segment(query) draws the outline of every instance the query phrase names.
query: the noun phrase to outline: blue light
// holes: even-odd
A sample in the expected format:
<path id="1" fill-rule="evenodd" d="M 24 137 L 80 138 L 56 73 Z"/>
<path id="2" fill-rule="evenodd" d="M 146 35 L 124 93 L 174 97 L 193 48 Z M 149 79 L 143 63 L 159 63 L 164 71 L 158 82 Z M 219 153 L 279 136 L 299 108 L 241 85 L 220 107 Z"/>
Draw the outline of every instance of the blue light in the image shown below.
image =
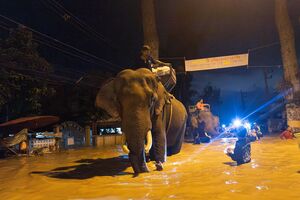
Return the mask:
<path id="1" fill-rule="evenodd" d="M 226 128 L 226 125 L 224 124 L 222 124 L 222 128 Z"/>
<path id="2" fill-rule="evenodd" d="M 242 123 L 240 119 L 235 119 L 233 122 L 233 126 L 235 127 L 239 127 L 242 126 Z"/>

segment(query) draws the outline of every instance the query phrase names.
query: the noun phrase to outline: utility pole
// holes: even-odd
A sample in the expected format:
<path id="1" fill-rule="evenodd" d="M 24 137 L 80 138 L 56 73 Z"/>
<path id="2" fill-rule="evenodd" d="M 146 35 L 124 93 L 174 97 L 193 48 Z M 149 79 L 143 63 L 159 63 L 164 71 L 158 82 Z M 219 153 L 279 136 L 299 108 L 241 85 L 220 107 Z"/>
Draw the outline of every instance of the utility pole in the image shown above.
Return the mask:
<path id="1" fill-rule="evenodd" d="M 264 68 L 263 71 L 264 77 L 265 87 L 265 91 L 267 95 L 268 97 L 269 95 L 269 91 L 268 78 L 269 78 L 268 75 L 267 69 Z"/>
<path id="2" fill-rule="evenodd" d="M 298 76 L 299 75 L 298 64 L 296 53 L 295 44 L 295 37 L 294 32 L 290 18 L 288 12 L 287 0 L 275 0 L 275 19 L 278 32 L 280 40 L 281 47 L 281 51 L 283 63 L 284 75 L 285 81 L 289 87 L 292 87 L 291 95 L 286 96 L 287 104 L 286 102 L 287 124 L 295 131 L 300 131 L 300 102 L 299 104 L 300 97 L 299 92 L 300 94 L 300 84 Z"/>
<path id="3" fill-rule="evenodd" d="M 144 43 L 145 45 L 149 45 L 150 46 L 152 50 L 152 54 L 155 59 L 158 59 L 159 57 L 159 40 L 157 32 L 156 22 L 155 11 L 154 0 L 142 0 L 141 2 L 141 6 L 143 23 Z"/>
<path id="4" fill-rule="evenodd" d="M 299 80 L 297 76 L 299 74 L 297 56 L 296 57 L 295 41 L 295 37 L 294 32 L 291 21 L 290 20 L 288 12 L 287 0 L 275 0 L 275 19 L 278 32 L 280 40 L 281 47 L 281 51 L 283 63 L 284 75 L 285 81 L 292 86 L 295 93 L 296 93 L 300 92 L 300 87 Z"/>

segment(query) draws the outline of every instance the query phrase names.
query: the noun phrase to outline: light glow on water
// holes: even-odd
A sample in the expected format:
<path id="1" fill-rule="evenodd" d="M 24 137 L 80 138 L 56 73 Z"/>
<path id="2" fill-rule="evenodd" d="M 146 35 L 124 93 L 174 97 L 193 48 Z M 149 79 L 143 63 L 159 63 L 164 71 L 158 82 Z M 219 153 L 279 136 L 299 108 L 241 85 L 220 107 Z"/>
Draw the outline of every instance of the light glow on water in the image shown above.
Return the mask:
<path id="1" fill-rule="evenodd" d="M 264 138 L 259 142 L 252 143 L 252 162 L 239 166 L 234 165 L 231 159 L 223 153 L 224 147 L 231 143 L 223 143 L 219 140 L 215 140 L 212 144 L 208 145 L 199 153 L 199 149 L 202 145 L 183 144 L 182 150 L 179 154 L 169 157 L 162 172 L 156 171 L 153 163 L 147 163 L 151 173 L 140 174 L 137 178 L 132 178 L 132 168 L 126 164 L 126 159 L 119 158 L 121 154 L 112 148 L 102 149 L 91 148 L 71 151 L 37 157 L 23 157 L 15 159 L 0 160 L 0 189 L 1 199 L 110 199 L 118 200 L 129 199 L 167 199 L 171 198 L 178 199 L 245 199 L 248 195 L 250 199 L 300 199 L 300 191 L 294 188 L 300 188 L 300 160 L 299 151 L 296 140 L 281 141 L 277 136 L 273 138 Z"/>

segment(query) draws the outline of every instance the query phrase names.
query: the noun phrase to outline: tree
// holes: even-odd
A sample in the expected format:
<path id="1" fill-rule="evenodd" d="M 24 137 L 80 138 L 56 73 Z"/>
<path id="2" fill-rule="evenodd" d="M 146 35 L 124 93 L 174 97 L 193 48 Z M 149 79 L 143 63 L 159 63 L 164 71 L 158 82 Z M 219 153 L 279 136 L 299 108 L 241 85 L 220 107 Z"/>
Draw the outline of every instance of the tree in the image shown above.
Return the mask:
<path id="1" fill-rule="evenodd" d="M 221 92 L 220 88 L 214 87 L 210 84 L 212 83 L 207 83 L 207 84 L 203 89 L 202 93 L 198 96 L 197 101 L 200 101 L 198 100 L 203 99 L 205 103 L 207 103 L 211 105 L 212 107 L 216 107 L 221 105 L 222 104 L 221 97 Z"/>
<path id="2" fill-rule="evenodd" d="M 195 103 L 200 99 L 196 98 L 199 96 L 197 90 L 193 89 L 192 83 L 193 81 L 193 77 L 191 73 L 186 73 L 182 79 L 179 81 L 183 82 L 183 87 L 179 89 L 182 93 L 182 98 L 180 99 L 184 104 L 187 107 L 191 105 L 195 105 Z"/>
<path id="3" fill-rule="evenodd" d="M 44 58 L 40 57 L 37 51 L 37 45 L 33 42 L 32 33 L 22 26 L 16 29 L 11 31 L 7 39 L 3 40 L 0 45 L 0 89 L 1 87 L 0 96 L 0 110 L 2 116 L 8 115 L 13 118 L 29 115 L 38 114 L 42 113 L 42 103 L 45 97 L 52 95 L 54 93 L 54 89 L 50 87 L 44 77 L 39 77 L 36 73 L 48 74 L 53 69 Z"/>
<path id="4" fill-rule="evenodd" d="M 155 59 L 157 59 L 159 56 L 159 39 L 158 37 L 156 24 L 155 11 L 154 0 L 142 0 L 141 2 L 141 6 L 143 23 L 144 43 L 150 46 L 152 50 L 152 54 Z"/>
<path id="5" fill-rule="evenodd" d="M 287 0 L 275 0 L 275 19 L 277 28 L 279 35 L 281 47 L 282 61 L 283 59 L 284 74 L 285 82 L 293 87 L 295 93 L 296 93 L 300 92 L 300 87 L 298 75 L 299 75 L 298 64 L 296 55 L 295 44 L 295 40 L 294 31 L 289 17 L 287 4 Z"/>
<path id="6" fill-rule="evenodd" d="M 286 105 L 286 110 L 287 124 L 292 127 L 296 131 L 300 131 L 299 122 L 300 124 L 300 112 L 299 99 L 300 95 L 299 73 L 295 47 L 295 39 L 294 32 L 288 13 L 287 0 L 275 0 L 275 19 L 279 35 L 281 47 L 281 51 L 283 63 L 284 71 L 284 77 L 286 85 L 293 88 L 293 95 L 288 95 L 285 99 L 289 100 Z"/>

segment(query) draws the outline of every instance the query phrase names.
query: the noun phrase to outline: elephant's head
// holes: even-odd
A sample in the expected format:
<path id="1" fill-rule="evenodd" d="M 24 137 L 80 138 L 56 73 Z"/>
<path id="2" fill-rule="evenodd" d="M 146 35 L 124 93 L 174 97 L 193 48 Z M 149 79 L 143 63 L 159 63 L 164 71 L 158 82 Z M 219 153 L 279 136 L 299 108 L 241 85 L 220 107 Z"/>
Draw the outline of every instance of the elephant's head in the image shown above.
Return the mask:
<path id="1" fill-rule="evenodd" d="M 161 112 L 165 103 L 166 93 L 165 89 L 150 70 L 142 68 L 137 70 L 133 70 L 127 69 L 120 72 L 116 77 L 101 88 L 97 95 L 95 105 L 105 110 L 113 117 L 120 117 L 122 121 L 122 130 L 126 137 L 126 142 L 129 148 L 125 147 L 123 148 L 129 151 L 129 158 L 135 173 L 139 173 L 148 171 L 145 161 L 145 150 L 147 153 L 150 149 L 152 140 L 151 131 L 152 126 L 151 122 L 151 118 Z"/>
<path id="2" fill-rule="evenodd" d="M 197 128 L 200 122 L 205 122 L 205 131 L 213 135 L 217 135 L 218 133 L 219 122 L 219 118 L 216 116 L 215 116 L 210 112 L 199 112 L 198 115 L 193 115 L 191 118 L 191 124 L 193 128 Z"/>

